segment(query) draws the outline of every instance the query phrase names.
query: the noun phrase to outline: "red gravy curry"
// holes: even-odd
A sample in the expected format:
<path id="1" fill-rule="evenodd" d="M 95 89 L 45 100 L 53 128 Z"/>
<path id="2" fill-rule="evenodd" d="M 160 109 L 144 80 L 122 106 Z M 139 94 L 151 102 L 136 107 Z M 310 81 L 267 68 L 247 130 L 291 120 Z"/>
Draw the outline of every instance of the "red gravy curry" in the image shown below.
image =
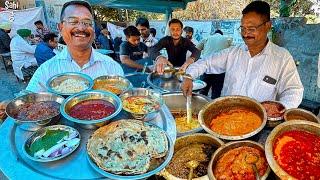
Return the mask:
<path id="1" fill-rule="evenodd" d="M 274 157 L 283 170 L 292 176 L 300 180 L 304 180 L 309 179 L 311 180 L 320 179 L 320 136 L 305 131 L 299 130 L 291 130 L 286 132 L 285 132 L 276 139 L 273 148 Z"/>
<path id="2" fill-rule="evenodd" d="M 75 105 L 71 108 L 69 114 L 71 117 L 83 120 L 95 120 L 104 118 L 110 115 L 115 112 L 115 108 L 113 104 L 107 101 L 99 99 L 89 99 L 91 100 L 86 100 L 82 101 Z"/>

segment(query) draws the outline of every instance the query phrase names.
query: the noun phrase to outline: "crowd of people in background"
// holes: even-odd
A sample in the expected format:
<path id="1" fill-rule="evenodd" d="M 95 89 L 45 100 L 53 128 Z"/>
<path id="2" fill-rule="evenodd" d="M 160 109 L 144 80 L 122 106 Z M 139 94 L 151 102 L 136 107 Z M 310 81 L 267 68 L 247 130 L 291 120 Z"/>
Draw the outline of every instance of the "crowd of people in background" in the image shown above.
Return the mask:
<path id="1" fill-rule="evenodd" d="M 39 88 L 34 79 L 41 79 L 45 84 L 44 77 L 49 78 L 49 74 L 45 72 L 45 68 L 49 68 L 48 64 L 55 66 L 63 65 L 53 61 L 61 56 L 66 59 L 76 60 L 76 66 L 64 64 L 73 70 L 87 71 L 87 67 L 95 69 L 94 63 L 98 62 L 104 64 L 101 60 L 109 61 L 114 60 L 121 65 L 115 65 L 118 74 L 124 74 L 141 71 L 146 72 L 155 72 L 161 74 L 167 66 L 176 67 L 191 74 L 190 79 L 200 76 L 209 85 L 200 92 L 206 96 L 211 88 L 211 98 L 216 98 L 221 95 L 238 94 L 254 96 L 255 92 L 251 92 L 247 88 L 255 87 L 254 83 L 264 85 L 269 88 L 270 99 L 274 99 L 276 95 L 280 95 L 286 105 L 295 107 L 301 101 L 303 89 L 296 67 L 292 63 L 292 57 L 287 51 L 276 46 L 265 35 L 271 28 L 270 13 L 270 6 L 264 1 L 255 1 L 249 4 L 243 11 L 243 16 L 241 20 L 240 32 L 245 43 L 242 47 L 231 47 L 232 40 L 224 35 L 222 31 L 218 29 L 208 37 L 199 42 L 193 37 L 194 29 L 189 26 L 184 26 L 179 19 L 172 19 L 168 22 L 169 34 L 159 39 L 155 38 L 156 30 L 150 27 L 148 19 L 142 17 L 137 19 L 134 24 L 126 27 L 123 31 L 125 38 L 119 32 L 113 38 L 108 29 L 107 23 L 99 23 L 94 19 L 90 5 L 86 3 L 74 5 L 70 0 L 62 10 L 71 14 L 70 18 L 62 13 L 59 25 L 59 34 L 55 34 L 45 27 L 42 21 L 35 21 L 36 31 L 34 35 L 27 29 L 20 29 L 12 39 L 8 35 L 10 28 L 10 24 L 0 23 L 0 53 L 11 52 L 15 75 L 20 79 L 24 79 L 20 69 L 35 65 L 41 68 L 40 73 L 36 73 L 28 87 L 33 90 Z M 265 77 L 255 76 L 253 71 L 249 79 L 239 79 L 227 72 L 231 71 L 239 73 L 245 73 L 236 67 L 248 67 L 243 61 L 235 61 L 240 58 L 245 59 L 260 58 L 261 54 L 268 55 L 269 51 L 278 51 L 290 66 L 295 83 L 287 90 L 288 83 L 283 82 L 282 77 L 273 76 L 282 70 L 280 69 L 271 74 L 264 67 L 260 70 L 267 73 Z M 108 57 L 97 53 L 93 48 L 109 50 Z M 289 103 L 285 94 L 292 91 L 292 94 L 287 97 L 293 98 L 296 102 Z M 187 94 L 190 88 L 184 81 L 183 91 Z M 276 64 L 279 62 L 273 62 L 277 57 L 267 56 L 268 61 Z M 57 51 L 58 43 L 65 44 L 64 49 Z M 75 9 L 81 8 L 83 14 L 74 13 Z M 277 82 L 282 83 L 281 87 L 273 88 Z M 112 71 L 106 64 L 105 70 Z M 255 68 L 262 67 L 262 64 L 257 64 Z M 240 64 L 232 66 L 232 62 Z M 296 94 L 294 99 L 291 95 Z M 234 58 L 229 62 L 230 57 Z M 46 63 L 49 59 L 50 63 Z M 243 84 L 247 84 L 245 88 Z"/>

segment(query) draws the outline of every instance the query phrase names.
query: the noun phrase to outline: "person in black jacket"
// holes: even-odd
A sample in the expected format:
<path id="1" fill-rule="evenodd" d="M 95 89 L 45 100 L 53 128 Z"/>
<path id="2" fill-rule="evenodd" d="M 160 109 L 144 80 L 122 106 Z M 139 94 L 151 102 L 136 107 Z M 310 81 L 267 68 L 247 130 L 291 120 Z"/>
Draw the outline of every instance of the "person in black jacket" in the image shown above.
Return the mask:
<path id="1" fill-rule="evenodd" d="M 181 21 L 177 19 L 172 19 L 169 23 L 170 32 L 170 36 L 163 37 L 156 45 L 151 48 L 150 52 L 150 56 L 154 59 L 155 54 L 159 53 L 160 50 L 164 48 L 167 50 L 168 58 L 164 56 L 160 55 L 155 58 L 156 62 L 154 71 L 160 74 L 162 74 L 166 65 L 178 67 L 182 70 L 185 71 L 186 68 L 200 57 L 200 52 L 190 40 L 185 38 L 181 36 L 183 27 L 183 25 Z M 192 53 L 190 57 L 186 59 L 186 55 L 188 50 Z"/>
<path id="2" fill-rule="evenodd" d="M 7 34 L 10 33 L 11 29 L 11 24 L 7 22 L 2 22 L 0 25 L 0 54 L 6 53 L 10 52 L 10 45 L 11 39 L 9 35 Z"/>

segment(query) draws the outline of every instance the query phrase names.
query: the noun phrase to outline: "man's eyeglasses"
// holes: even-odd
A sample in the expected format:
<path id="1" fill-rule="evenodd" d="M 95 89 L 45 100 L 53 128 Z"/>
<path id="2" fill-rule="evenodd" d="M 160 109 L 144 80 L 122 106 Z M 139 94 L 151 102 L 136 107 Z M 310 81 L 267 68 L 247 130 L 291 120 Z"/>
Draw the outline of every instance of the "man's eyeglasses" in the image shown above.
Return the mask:
<path id="1" fill-rule="evenodd" d="M 61 22 L 65 22 L 73 26 L 75 26 L 81 24 L 85 26 L 86 27 L 92 27 L 93 25 L 93 20 L 88 19 L 80 20 L 76 18 L 68 18 L 64 20 Z"/>
<path id="2" fill-rule="evenodd" d="M 244 33 L 245 31 L 252 34 L 253 33 L 255 33 L 259 27 L 263 26 L 263 25 L 268 22 L 270 21 L 266 21 L 261 24 L 257 26 L 244 27 L 242 26 L 239 27 L 238 30 L 240 33 Z"/>

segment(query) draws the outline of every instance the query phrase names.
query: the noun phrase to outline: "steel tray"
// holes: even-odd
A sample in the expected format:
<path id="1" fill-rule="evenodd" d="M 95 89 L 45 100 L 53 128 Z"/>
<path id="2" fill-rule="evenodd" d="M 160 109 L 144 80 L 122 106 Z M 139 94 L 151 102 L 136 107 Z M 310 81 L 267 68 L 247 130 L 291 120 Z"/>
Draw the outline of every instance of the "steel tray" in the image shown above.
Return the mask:
<path id="1" fill-rule="evenodd" d="M 81 135 L 81 139 L 80 146 L 72 154 L 65 158 L 54 162 L 44 163 L 35 162 L 27 158 L 22 151 L 23 144 L 28 137 L 33 133 L 31 132 L 22 130 L 16 125 L 12 119 L 8 118 L 0 127 L 0 137 L 3 139 L 0 142 L 0 170 L 10 179 L 86 179 L 105 179 L 105 177 L 101 175 L 92 168 L 87 159 L 86 154 L 86 144 L 89 137 L 93 132 L 95 130 L 85 130 L 75 125 L 74 123 L 61 119 L 61 124 L 65 124 L 73 127 L 79 131 Z M 176 138 L 176 127 L 175 122 L 167 106 L 163 105 L 157 117 L 149 123 L 155 124 L 166 131 L 174 142 Z M 114 119 L 123 119 L 132 118 L 130 115 L 123 111 Z"/>

